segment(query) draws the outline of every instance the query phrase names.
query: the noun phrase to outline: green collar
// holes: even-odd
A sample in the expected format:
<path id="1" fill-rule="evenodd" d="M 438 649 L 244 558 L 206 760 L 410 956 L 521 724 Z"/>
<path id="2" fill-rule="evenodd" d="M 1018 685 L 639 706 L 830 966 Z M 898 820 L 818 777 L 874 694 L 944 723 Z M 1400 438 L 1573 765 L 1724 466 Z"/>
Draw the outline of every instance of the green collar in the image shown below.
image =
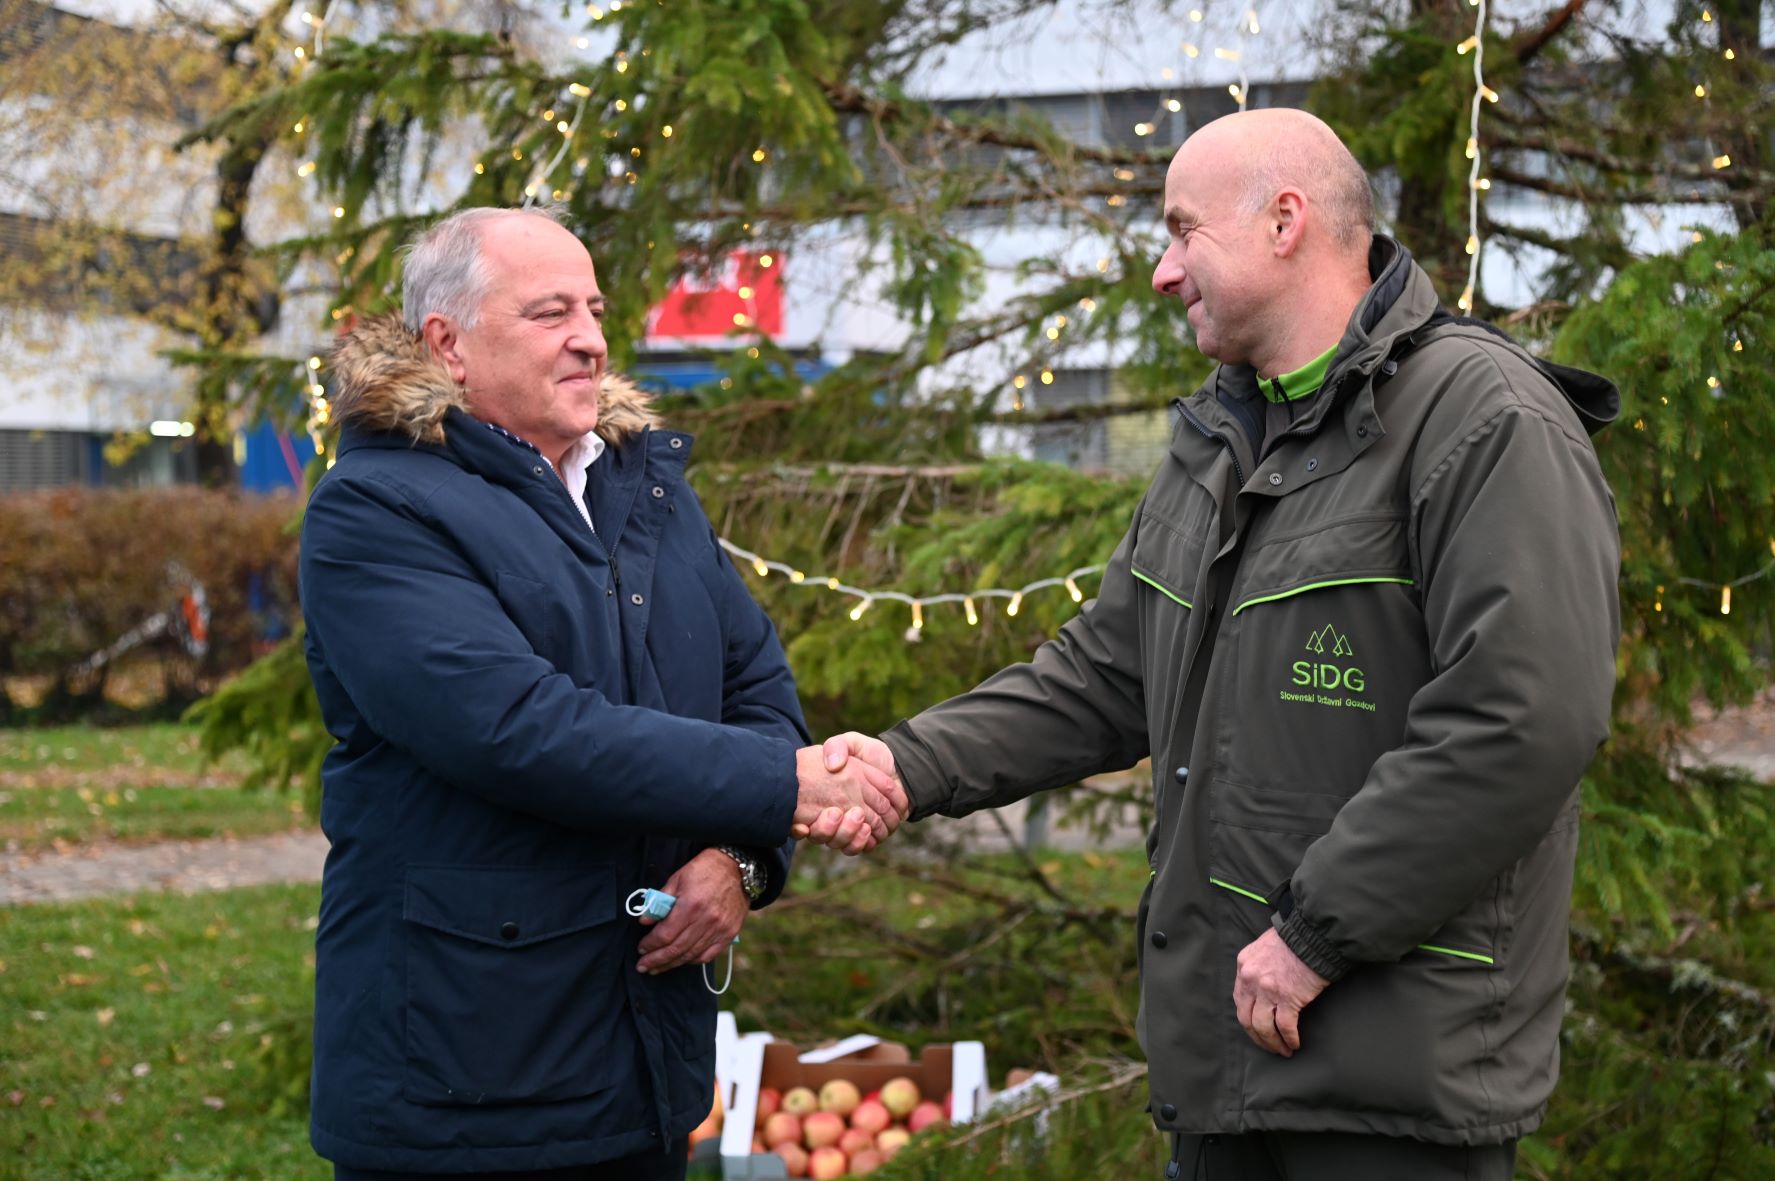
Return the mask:
<path id="1" fill-rule="evenodd" d="M 1336 345 L 1295 371 L 1270 378 L 1257 377 L 1257 386 L 1268 401 L 1280 404 L 1300 401 L 1315 394 L 1322 384 L 1332 361 L 1339 350 Z"/>

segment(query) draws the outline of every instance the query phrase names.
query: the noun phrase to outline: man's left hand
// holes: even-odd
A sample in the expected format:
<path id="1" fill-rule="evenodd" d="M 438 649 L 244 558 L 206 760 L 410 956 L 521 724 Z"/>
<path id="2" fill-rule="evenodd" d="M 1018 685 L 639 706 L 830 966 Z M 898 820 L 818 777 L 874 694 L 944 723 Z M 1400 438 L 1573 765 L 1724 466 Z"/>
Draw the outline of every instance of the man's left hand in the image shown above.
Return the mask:
<path id="1" fill-rule="evenodd" d="M 1302 1010 L 1328 986 L 1328 981 L 1311 970 L 1272 928 L 1239 952 L 1233 997 L 1238 1018 L 1249 1037 L 1263 1049 L 1287 1058 L 1300 1048 L 1299 1019 Z"/>
<path id="2" fill-rule="evenodd" d="M 640 942 L 638 969 L 652 975 L 695 963 L 708 964 L 730 945 L 739 932 L 750 909 L 736 861 L 718 850 L 708 848 L 694 857 L 669 878 L 662 889 L 677 899 L 670 913 L 663 922 L 642 916 L 641 924 L 654 927 Z"/>

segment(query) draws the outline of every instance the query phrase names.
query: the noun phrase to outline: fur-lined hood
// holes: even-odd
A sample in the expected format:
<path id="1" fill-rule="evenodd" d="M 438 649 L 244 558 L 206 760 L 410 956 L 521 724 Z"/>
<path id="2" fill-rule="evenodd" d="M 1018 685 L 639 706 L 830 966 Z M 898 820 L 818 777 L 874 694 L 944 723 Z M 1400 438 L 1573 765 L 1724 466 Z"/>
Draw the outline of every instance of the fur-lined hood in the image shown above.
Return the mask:
<path id="1" fill-rule="evenodd" d="M 330 365 L 337 383 L 330 405 L 333 421 L 370 431 L 399 434 L 419 442 L 439 444 L 444 441 L 443 419 L 452 406 L 467 412 L 464 389 L 457 385 L 420 339 L 407 332 L 397 313 L 369 317 L 340 339 L 331 352 Z M 625 377 L 606 372 L 600 388 L 597 433 L 613 449 L 646 428 L 662 425 L 650 407 L 650 397 Z"/>

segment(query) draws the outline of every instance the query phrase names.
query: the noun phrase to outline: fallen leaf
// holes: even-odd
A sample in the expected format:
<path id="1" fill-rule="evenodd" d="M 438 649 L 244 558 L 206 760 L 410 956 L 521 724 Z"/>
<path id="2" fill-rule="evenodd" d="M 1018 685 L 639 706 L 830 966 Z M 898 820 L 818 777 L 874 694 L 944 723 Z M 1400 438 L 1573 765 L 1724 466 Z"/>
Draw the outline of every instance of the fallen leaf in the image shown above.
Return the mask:
<path id="1" fill-rule="evenodd" d="M 98 1021 L 101 1026 L 107 1026 L 112 1023 L 115 1016 L 115 1010 L 111 1008 L 102 1008 L 97 1011 L 95 1015 Z"/>
<path id="2" fill-rule="evenodd" d="M 58 982 L 67 987 L 84 987 L 98 982 L 103 978 L 93 975 L 74 973 L 59 975 Z"/>
<path id="3" fill-rule="evenodd" d="M 152 973 L 154 969 L 153 965 L 144 963 L 136 966 L 129 969 L 129 974 L 140 977 Z"/>
<path id="4" fill-rule="evenodd" d="M 11 1105 L 15 1107 L 22 1105 L 25 1098 L 25 1093 L 20 1090 L 13 1090 L 8 1095 L 8 1099 Z"/>
<path id="5" fill-rule="evenodd" d="M 83 945 L 75 945 L 71 950 L 76 957 L 89 960 L 95 957 L 95 952 L 91 947 Z"/>
<path id="6" fill-rule="evenodd" d="M 39 1010 L 33 1010 L 29 1012 L 30 1018 L 35 1021 L 42 1022 L 48 1020 L 48 1012 Z"/>
<path id="7" fill-rule="evenodd" d="M 131 1067 L 131 1074 L 138 1079 L 147 1076 L 151 1071 L 151 1065 L 145 1062 L 140 1062 Z"/>
<path id="8" fill-rule="evenodd" d="M 203 1105 L 211 1110 L 220 1111 L 225 1107 L 225 1103 L 222 1098 L 215 1096 L 203 1096 L 202 1101 Z"/>
<path id="9" fill-rule="evenodd" d="M 45 1108 L 53 1107 L 57 1099 L 53 1096 L 44 1096 L 39 1101 L 39 1106 Z"/>

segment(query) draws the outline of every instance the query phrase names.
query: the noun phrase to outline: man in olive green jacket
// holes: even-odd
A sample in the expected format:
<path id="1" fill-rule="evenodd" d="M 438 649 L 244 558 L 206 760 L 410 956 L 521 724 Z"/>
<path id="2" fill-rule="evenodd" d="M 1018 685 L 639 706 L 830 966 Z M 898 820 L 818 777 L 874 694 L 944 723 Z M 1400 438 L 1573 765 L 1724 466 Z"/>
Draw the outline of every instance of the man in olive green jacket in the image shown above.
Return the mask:
<path id="1" fill-rule="evenodd" d="M 1517 1139 L 1538 1126 L 1557 1073 L 1580 778 L 1606 734 L 1618 635 L 1618 545 L 1613 502 L 1586 434 L 1614 417 L 1616 391 L 1600 378 L 1540 363 L 1485 326 L 1441 313 L 1429 279 L 1394 241 L 1374 235 L 1367 178 L 1327 126 L 1298 111 L 1234 114 L 1202 129 L 1179 150 L 1165 184 L 1170 243 L 1153 277 L 1159 293 L 1184 299 L 1200 349 L 1221 364 L 1179 410 L 1171 447 L 1091 603 L 1025 663 L 874 738 L 831 739 L 827 758 L 863 757 L 899 772 L 917 817 L 989 808 L 1151 755 L 1158 816 L 1147 842 L 1152 875 L 1139 909 L 1141 1017 L 1155 1123 L 1177 1138 L 1168 1176 L 1271 1179 L 1510 1178 Z M 845 835 L 833 812 L 814 825 L 816 840 Z"/>

